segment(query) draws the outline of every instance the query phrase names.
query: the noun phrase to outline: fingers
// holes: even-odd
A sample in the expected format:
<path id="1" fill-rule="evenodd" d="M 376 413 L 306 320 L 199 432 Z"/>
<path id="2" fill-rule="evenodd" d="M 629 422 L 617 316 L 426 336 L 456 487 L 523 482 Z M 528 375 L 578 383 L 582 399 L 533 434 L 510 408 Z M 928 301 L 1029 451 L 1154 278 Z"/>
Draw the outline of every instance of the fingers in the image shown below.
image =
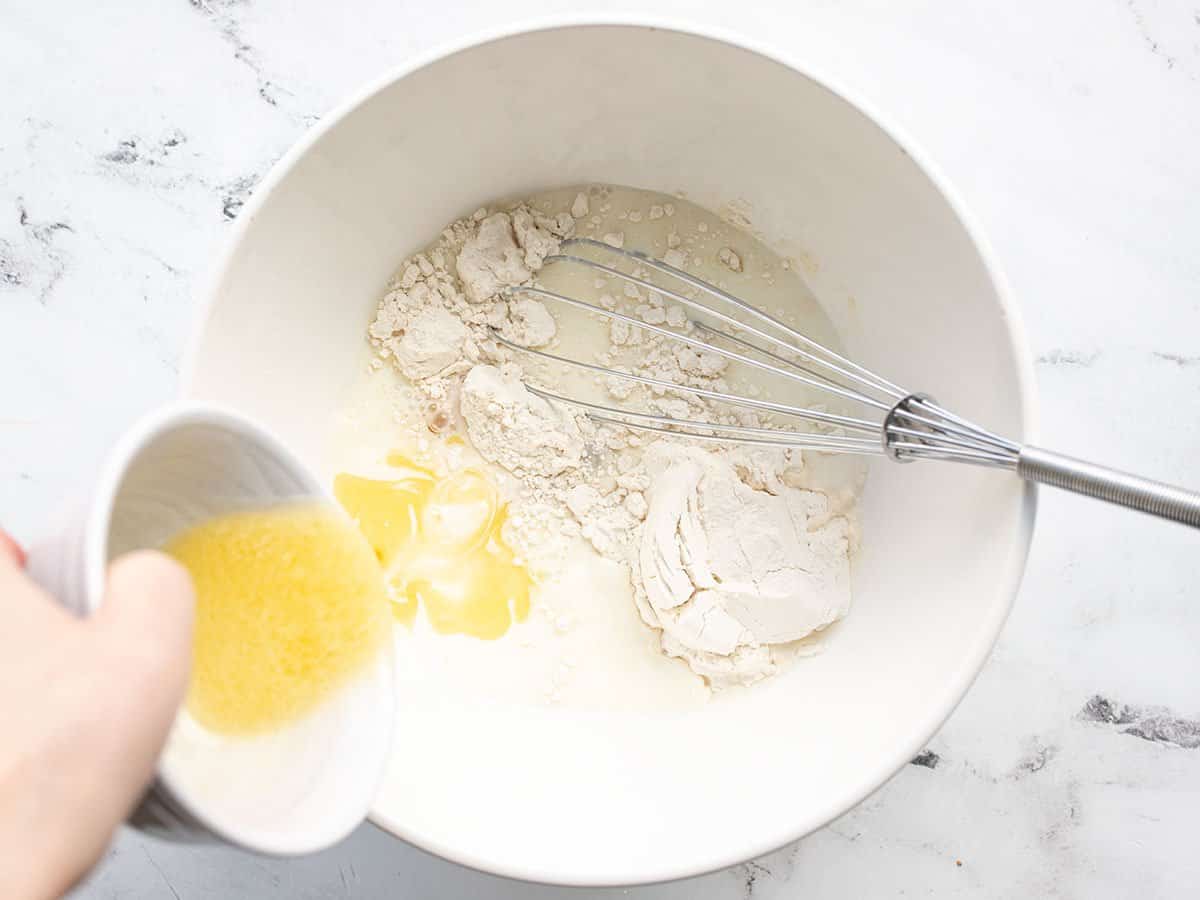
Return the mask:
<path id="1" fill-rule="evenodd" d="M 96 626 L 104 632 L 105 637 L 133 669 L 130 677 L 150 679 L 159 687 L 163 702 L 170 707 L 164 714 L 172 714 L 184 691 L 190 666 L 194 597 L 191 579 L 182 567 L 164 554 L 154 551 L 138 551 L 119 558 L 110 568 L 106 593 L 96 615 Z"/>
<path id="2" fill-rule="evenodd" d="M 79 620 L 65 611 L 22 571 L 23 554 L 8 535 L 0 531 L 0 707 L 10 728 L 0 727 L 0 896 L 59 896 L 100 856 L 114 829 L 135 805 L 150 780 L 186 686 L 190 659 L 193 595 L 191 580 L 181 567 L 160 553 L 142 552 L 123 557 L 110 567 L 106 594 L 93 617 Z"/>
<path id="3" fill-rule="evenodd" d="M 42 888 L 34 896 L 60 896 L 102 853 L 114 829 L 129 814 L 150 781 L 186 685 L 190 656 L 193 587 L 186 573 L 167 557 L 150 551 L 122 557 L 110 567 L 106 593 L 95 614 L 84 620 L 64 614 L 60 622 L 35 613 L 36 608 L 55 609 L 57 605 L 40 591 L 11 563 L 0 564 L 0 595 L 6 586 L 40 596 L 41 603 L 12 607 L 18 614 L 3 623 L 22 632 L 15 637 L 34 651 L 23 655 L 6 650 L 0 672 L 12 673 L 14 682 L 26 682 L 29 710 L 3 709 L 22 726 L 4 732 L 20 739 L 17 768 L 9 783 L 27 786 L 29 810 L 21 812 L 22 848 L 33 864 L 29 871 Z M 0 845 L 0 894 L 8 898 L 10 877 Z M 5 756 L 0 745 L 0 812 L 4 807 Z M 0 841 L 3 845 L 5 816 L 0 813 Z"/>
<path id="4" fill-rule="evenodd" d="M 71 616 L 65 609 L 37 585 L 24 571 L 26 559 L 23 549 L 8 533 L 0 529 L 0 611 L 19 611 L 18 615 L 6 620 L 4 626 L 9 632 L 10 639 L 20 642 L 19 634 L 26 631 L 35 633 L 48 623 L 70 622 Z"/>
<path id="5" fill-rule="evenodd" d="M 14 538 L 5 531 L 0 528 L 0 564 L 11 563 L 18 568 L 23 568 L 25 561 L 24 551 Z"/>
<path id="6" fill-rule="evenodd" d="M 94 618 L 99 653 L 111 661 L 112 668 L 120 676 L 112 683 L 125 686 L 125 696 L 137 696 L 135 743 L 138 739 L 148 765 L 152 764 L 168 732 L 185 692 L 190 669 L 194 595 L 190 577 L 178 563 L 157 551 L 140 551 L 122 556 L 110 566 L 106 594 Z"/>
<path id="7" fill-rule="evenodd" d="M 95 766 L 104 771 L 111 789 L 111 801 L 105 806 L 115 822 L 125 815 L 151 777 L 185 692 L 190 667 L 193 591 L 190 578 L 182 567 L 165 555 L 152 551 L 140 551 L 123 556 L 110 566 L 106 594 L 96 613 L 84 627 L 90 632 L 86 640 L 96 680 L 92 701 L 104 710 L 106 718 L 104 733 L 97 741 Z"/>

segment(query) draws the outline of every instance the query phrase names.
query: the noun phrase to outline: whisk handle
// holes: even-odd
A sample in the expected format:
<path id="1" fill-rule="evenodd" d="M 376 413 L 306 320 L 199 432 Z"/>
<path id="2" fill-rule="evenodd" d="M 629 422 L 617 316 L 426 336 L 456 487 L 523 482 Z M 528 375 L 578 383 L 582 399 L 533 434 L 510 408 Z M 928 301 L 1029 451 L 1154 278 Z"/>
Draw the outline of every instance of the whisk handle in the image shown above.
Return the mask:
<path id="1" fill-rule="evenodd" d="M 1078 493 L 1177 522 L 1200 528 L 1200 493 L 1116 470 L 1043 449 L 1027 446 L 1020 450 L 1016 472 L 1025 479 Z"/>

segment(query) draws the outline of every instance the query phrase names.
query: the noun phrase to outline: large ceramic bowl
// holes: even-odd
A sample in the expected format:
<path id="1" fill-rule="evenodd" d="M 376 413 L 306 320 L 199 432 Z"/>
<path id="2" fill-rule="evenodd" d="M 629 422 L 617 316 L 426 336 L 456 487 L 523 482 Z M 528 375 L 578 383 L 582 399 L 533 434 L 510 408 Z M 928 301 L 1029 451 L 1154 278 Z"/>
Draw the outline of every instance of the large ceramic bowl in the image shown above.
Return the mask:
<path id="1" fill-rule="evenodd" d="M 838 327 L 851 356 L 900 383 L 934 393 L 943 404 L 1018 439 L 1031 438 L 1034 380 L 1018 317 L 990 256 L 950 191 L 906 140 L 803 64 L 731 39 L 639 23 L 560 23 L 494 36 L 417 60 L 370 87 L 315 128 L 273 169 L 240 215 L 208 295 L 185 378 L 187 396 L 236 407 L 257 418 L 315 462 L 344 392 L 361 368 L 365 328 L 388 276 L 401 259 L 483 201 L 552 186 L 595 181 L 674 191 L 715 210 L 736 199 L 747 204 L 755 227 L 776 250 L 804 261 L 809 284 Z M 963 696 L 994 644 L 1018 586 L 1034 519 L 1034 492 L 1009 474 L 929 463 L 905 465 L 875 462 L 861 509 L 864 540 L 853 571 L 855 606 L 823 653 L 736 697 L 679 715 L 460 707 L 449 701 L 434 720 L 397 718 L 399 745 L 372 819 L 393 834 L 449 859 L 506 876 L 570 884 L 629 884 L 696 874 L 753 857 L 819 828 L 869 795 L 918 752 Z"/>

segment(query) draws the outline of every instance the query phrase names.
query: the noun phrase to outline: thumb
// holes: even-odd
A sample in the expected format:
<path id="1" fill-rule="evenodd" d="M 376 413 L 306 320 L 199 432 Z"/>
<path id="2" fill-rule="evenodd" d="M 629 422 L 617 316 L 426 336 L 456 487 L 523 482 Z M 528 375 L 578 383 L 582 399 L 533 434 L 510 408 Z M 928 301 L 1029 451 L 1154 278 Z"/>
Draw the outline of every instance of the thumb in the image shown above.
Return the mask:
<path id="1" fill-rule="evenodd" d="M 165 739 L 186 689 L 190 670 L 194 601 L 193 584 L 185 569 L 169 557 L 156 551 L 140 551 L 121 557 L 110 566 L 106 595 L 93 621 L 98 631 L 99 650 L 119 674 L 118 683 L 123 682 L 127 693 L 138 697 L 140 730 L 152 762 Z"/>

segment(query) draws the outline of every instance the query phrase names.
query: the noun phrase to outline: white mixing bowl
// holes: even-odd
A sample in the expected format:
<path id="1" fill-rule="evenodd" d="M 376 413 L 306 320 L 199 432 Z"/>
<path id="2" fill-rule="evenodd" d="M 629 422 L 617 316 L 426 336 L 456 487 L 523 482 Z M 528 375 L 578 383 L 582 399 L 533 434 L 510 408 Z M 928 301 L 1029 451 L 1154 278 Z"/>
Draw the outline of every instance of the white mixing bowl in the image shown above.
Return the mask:
<path id="1" fill-rule="evenodd" d="M 676 191 L 713 210 L 738 199 L 747 203 L 754 226 L 776 250 L 804 261 L 807 279 L 858 360 L 904 385 L 930 392 L 951 408 L 1021 440 L 1033 436 L 1033 376 L 1021 329 L 996 269 L 950 192 L 878 118 L 796 64 L 731 40 L 640 24 L 570 24 L 496 36 L 427 57 L 388 76 L 319 124 L 273 171 L 243 210 L 215 279 L 185 378 L 185 393 L 196 399 L 232 406 L 260 419 L 315 465 L 345 389 L 361 370 L 365 328 L 392 268 L 451 221 L 490 199 L 583 181 Z M 445 706 L 439 727 L 397 719 L 398 757 L 372 816 L 381 827 L 437 854 L 480 869 L 532 880 L 573 884 L 629 884 L 698 874 L 761 854 L 820 827 L 868 796 L 919 751 L 963 696 L 994 643 L 1017 589 L 1033 525 L 1035 493 L 1012 475 L 932 463 L 903 466 L 879 459 L 873 467 L 861 511 L 864 538 L 854 570 L 855 607 L 821 654 L 734 698 L 678 716 Z"/>

